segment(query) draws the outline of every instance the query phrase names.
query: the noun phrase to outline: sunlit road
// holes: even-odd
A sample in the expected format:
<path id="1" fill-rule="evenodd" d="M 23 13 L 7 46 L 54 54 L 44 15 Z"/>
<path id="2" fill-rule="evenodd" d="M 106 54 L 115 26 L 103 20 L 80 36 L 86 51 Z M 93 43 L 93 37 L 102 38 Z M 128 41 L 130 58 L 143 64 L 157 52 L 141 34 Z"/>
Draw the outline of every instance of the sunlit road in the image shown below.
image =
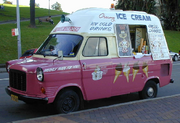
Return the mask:
<path id="1" fill-rule="evenodd" d="M 28 105 L 21 101 L 17 102 L 12 101 L 5 91 L 5 87 L 8 86 L 8 74 L 6 73 L 0 73 L 0 122 L 3 123 L 20 120 L 38 117 L 53 115 L 55 114 L 54 110 L 52 105 Z M 159 88 L 157 98 L 160 97 L 168 96 L 178 94 L 180 94 L 180 61 L 173 63 L 173 69 L 172 78 L 176 81 L 173 83 L 161 88 Z M 105 99 L 93 101 L 91 101 L 87 103 L 85 103 L 85 107 L 86 109 L 91 108 L 97 108 L 95 107 L 110 105 L 118 103 L 124 103 L 130 101 L 139 100 L 139 97 L 137 93 L 133 93 L 133 94 L 124 95 L 110 98 L 109 99 Z"/>

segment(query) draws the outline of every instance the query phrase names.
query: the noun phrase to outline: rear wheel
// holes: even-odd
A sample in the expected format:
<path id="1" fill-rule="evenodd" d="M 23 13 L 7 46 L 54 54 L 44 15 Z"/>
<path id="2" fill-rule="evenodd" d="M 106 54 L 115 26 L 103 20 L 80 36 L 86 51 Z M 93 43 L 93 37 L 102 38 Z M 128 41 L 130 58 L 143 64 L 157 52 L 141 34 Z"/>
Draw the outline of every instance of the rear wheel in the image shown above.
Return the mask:
<path id="1" fill-rule="evenodd" d="M 173 61 L 178 61 L 178 57 L 179 56 L 175 55 L 174 54 Z"/>
<path id="2" fill-rule="evenodd" d="M 141 99 L 155 98 L 157 95 L 158 89 L 157 84 L 153 81 L 152 80 L 148 81 L 145 85 L 145 86 L 141 92 L 139 92 L 139 95 Z"/>
<path id="3" fill-rule="evenodd" d="M 68 90 L 64 91 L 62 93 L 58 94 L 56 99 L 55 102 L 55 106 L 58 113 L 67 113 L 71 112 L 76 111 L 79 109 L 80 104 L 80 100 L 78 94 L 72 90 Z"/>

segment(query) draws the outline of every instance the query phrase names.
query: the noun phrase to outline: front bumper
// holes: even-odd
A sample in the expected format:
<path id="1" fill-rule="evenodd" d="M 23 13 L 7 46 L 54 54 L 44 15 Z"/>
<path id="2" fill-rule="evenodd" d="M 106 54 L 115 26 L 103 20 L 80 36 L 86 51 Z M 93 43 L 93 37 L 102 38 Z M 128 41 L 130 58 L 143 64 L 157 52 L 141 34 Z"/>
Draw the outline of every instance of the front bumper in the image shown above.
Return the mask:
<path id="1" fill-rule="evenodd" d="M 29 103 L 36 103 L 47 104 L 48 102 L 48 98 L 42 98 L 32 97 L 21 95 L 11 91 L 9 87 L 6 87 L 5 90 L 7 94 L 11 96 L 11 94 L 12 94 L 16 96 L 18 96 L 18 100 L 19 100 Z"/>

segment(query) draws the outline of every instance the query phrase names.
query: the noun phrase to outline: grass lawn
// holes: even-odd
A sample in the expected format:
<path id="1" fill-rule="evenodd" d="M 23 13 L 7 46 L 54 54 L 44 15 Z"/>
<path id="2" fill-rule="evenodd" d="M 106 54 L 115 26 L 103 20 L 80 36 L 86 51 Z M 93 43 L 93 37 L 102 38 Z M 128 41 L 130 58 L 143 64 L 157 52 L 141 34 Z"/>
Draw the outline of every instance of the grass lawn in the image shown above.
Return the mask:
<path id="1" fill-rule="evenodd" d="M 171 49 L 171 51 L 179 53 L 180 47 L 180 32 L 178 31 L 176 31 L 164 30 L 165 35 L 168 45 L 170 51 Z"/>
<path id="2" fill-rule="evenodd" d="M 5 9 L 3 10 L 0 9 L 0 21 L 15 20 L 16 20 L 16 5 L 7 4 L 3 4 L 3 5 Z M 69 14 L 61 11 L 51 10 L 50 11 L 50 13 L 49 10 L 50 9 L 37 8 L 35 8 L 35 17 L 38 17 L 49 16 L 49 14 L 49 12 L 52 17 L 52 15 Z M 24 6 L 20 5 L 19 7 L 20 11 L 20 18 L 22 19 L 26 18 L 30 18 L 30 7 L 28 6 Z M 1 2 L 0 4 L 1 6 Z"/>
<path id="3" fill-rule="evenodd" d="M 25 22 L 21 22 L 20 26 L 21 28 L 21 41 L 22 53 L 26 51 L 28 49 L 34 48 L 38 48 L 42 42 L 46 39 L 50 32 L 59 21 L 60 19 L 60 17 L 55 17 L 53 18 L 52 18 L 54 22 L 54 25 L 52 25 L 49 23 L 43 22 L 45 23 L 40 24 L 39 25 L 37 20 L 36 23 L 36 28 L 30 28 L 29 26 L 30 22 L 29 21 Z M 0 25 L 0 46 L 1 51 L 0 56 L 0 64 L 2 64 L 9 60 L 16 59 L 18 58 L 17 49 L 17 38 L 15 35 L 14 38 L 11 34 L 11 29 L 16 28 L 17 28 L 17 25 L 15 24 L 2 24 L 4 25 Z"/>
<path id="4" fill-rule="evenodd" d="M 54 17 L 56 18 L 52 18 L 54 22 L 54 25 L 50 25 L 50 23 L 48 23 L 38 24 L 38 21 L 36 21 L 36 27 L 38 28 L 29 28 L 30 21 L 25 22 L 21 22 L 20 26 L 21 28 L 21 41 L 22 53 L 31 48 L 38 48 L 40 45 L 46 38 L 49 34 L 50 32 L 59 21 L 60 19 L 60 17 Z M 11 33 L 11 29 L 16 28 L 17 28 L 17 24 L 2 24 L 4 25 L 0 25 L 0 49 L 2 50 L 0 54 L 0 64 L 4 64 L 6 61 L 19 58 L 18 57 L 17 50 L 17 37 L 12 37 Z M 4 8 L 4 10 L 1 10 L 0 8 L 0 21 L 5 21 L 16 20 L 16 5 L 7 4 L 3 4 Z M 51 16 L 52 15 L 54 15 L 69 14 L 61 11 L 59 11 L 46 9 L 40 8 L 35 8 L 35 15 L 36 17 L 49 16 L 49 12 Z M 30 18 L 30 8 L 31 7 L 19 5 L 20 11 L 20 18 L 22 19 L 26 18 Z M 0 5 L 2 4 L 1 2 Z"/>

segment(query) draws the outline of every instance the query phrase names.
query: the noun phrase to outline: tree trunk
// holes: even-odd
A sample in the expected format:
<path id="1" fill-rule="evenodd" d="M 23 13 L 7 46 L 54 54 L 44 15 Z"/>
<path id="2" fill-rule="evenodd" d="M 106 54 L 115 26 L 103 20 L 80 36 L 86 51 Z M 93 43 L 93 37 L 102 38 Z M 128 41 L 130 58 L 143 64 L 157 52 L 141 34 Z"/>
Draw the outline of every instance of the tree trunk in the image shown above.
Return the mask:
<path id="1" fill-rule="evenodd" d="M 36 28 L 35 19 L 35 0 L 30 0 L 30 27 L 32 28 Z"/>

